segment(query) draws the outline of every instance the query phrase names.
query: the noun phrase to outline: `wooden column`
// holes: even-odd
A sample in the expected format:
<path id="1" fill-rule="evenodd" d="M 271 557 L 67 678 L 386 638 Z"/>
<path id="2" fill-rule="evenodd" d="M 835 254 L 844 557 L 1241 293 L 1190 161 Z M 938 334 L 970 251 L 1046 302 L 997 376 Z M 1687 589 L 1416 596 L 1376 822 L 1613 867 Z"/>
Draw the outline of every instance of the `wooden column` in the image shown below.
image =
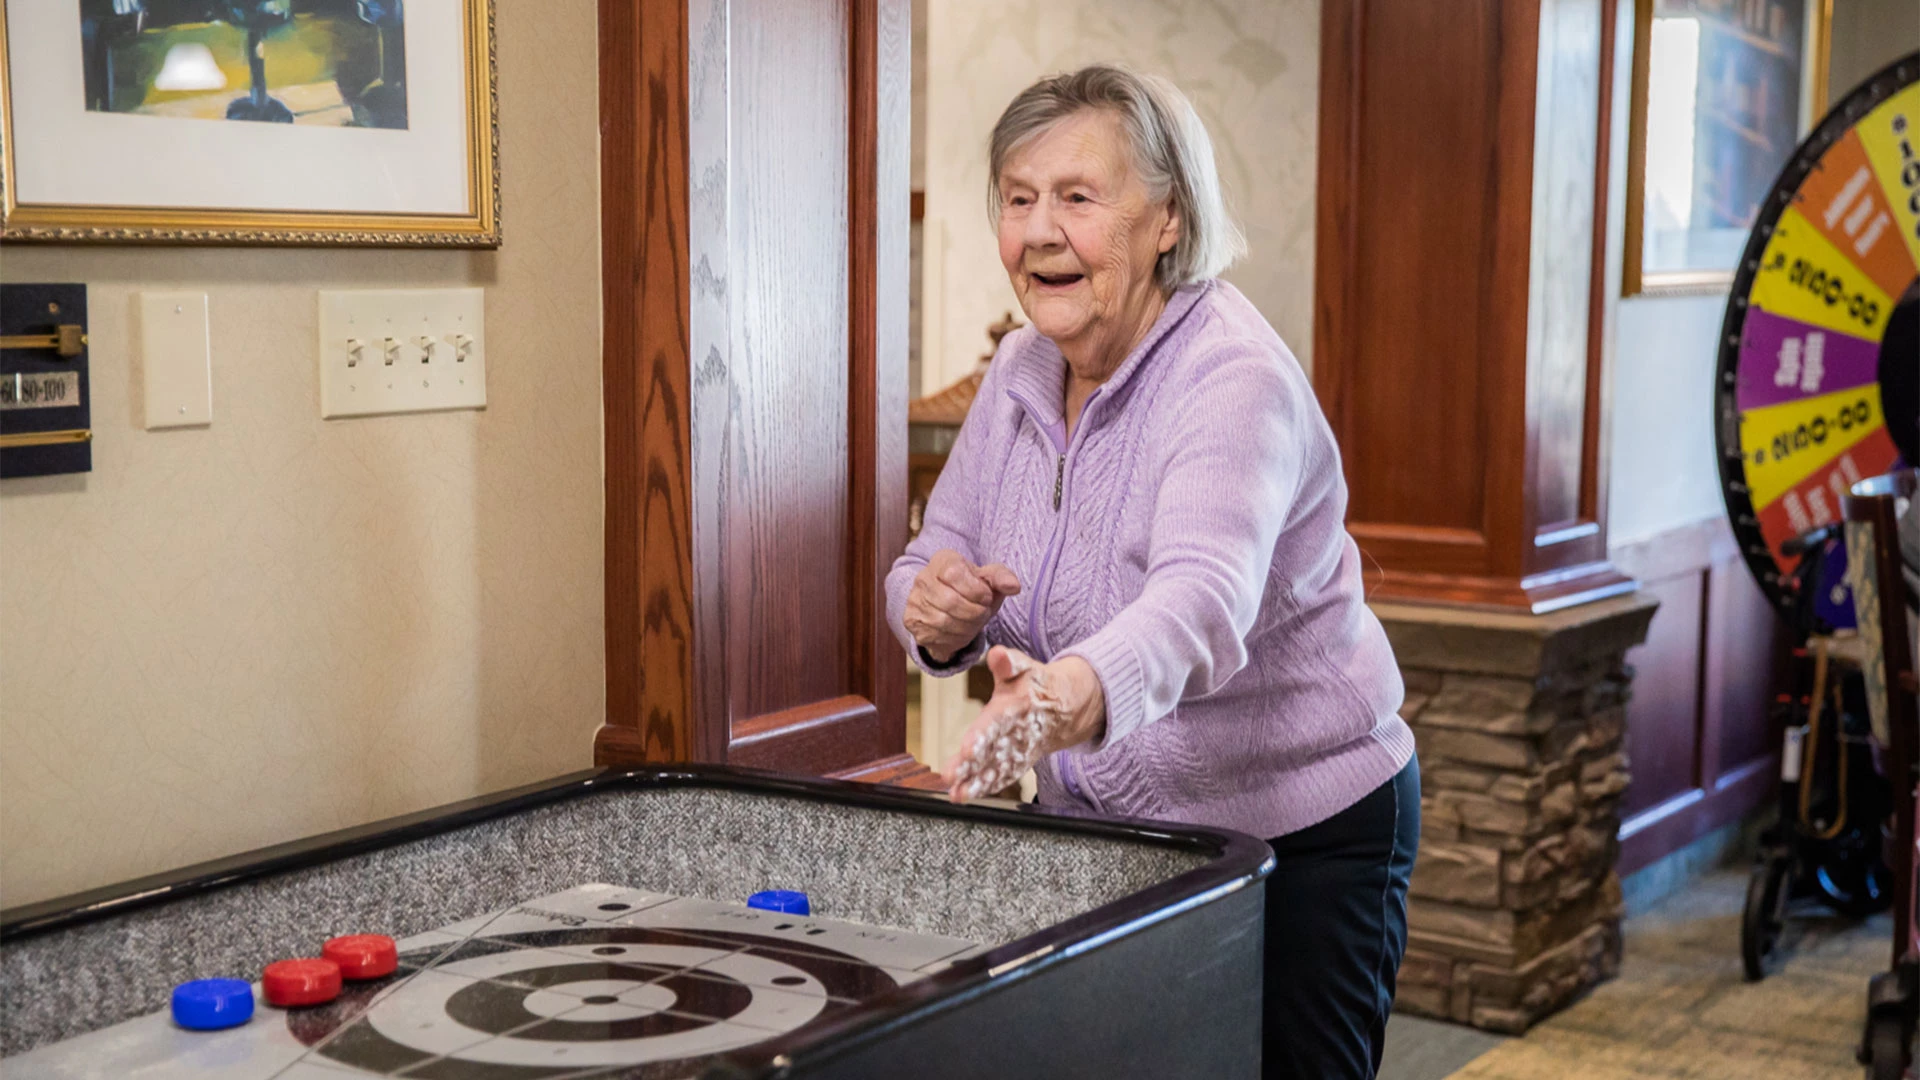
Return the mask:
<path id="1" fill-rule="evenodd" d="M 1349 527 L 1384 578 L 1373 597 L 1542 613 L 1634 589 L 1607 561 L 1605 328 L 1615 290 L 1608 264 L 1610 138 L 1614 123 L 1617 0 L 1477 0 L 1468 4 L 1325 0 L 1323 18 L 1314 373 L 1317 390 L 1344 451 L 1350 489 Z"/>
<path id="2" fill-rule="evenodd" d="M 914 770 L 904 746 L 904 664 L 884 623 L 883 575 L 905 543 L 909 43 L 906 0 L 601 0 L 601 49 L 608 717 L 595 742 L 600 763 L 711 761 L 811 773 L 895 779 Z"/>

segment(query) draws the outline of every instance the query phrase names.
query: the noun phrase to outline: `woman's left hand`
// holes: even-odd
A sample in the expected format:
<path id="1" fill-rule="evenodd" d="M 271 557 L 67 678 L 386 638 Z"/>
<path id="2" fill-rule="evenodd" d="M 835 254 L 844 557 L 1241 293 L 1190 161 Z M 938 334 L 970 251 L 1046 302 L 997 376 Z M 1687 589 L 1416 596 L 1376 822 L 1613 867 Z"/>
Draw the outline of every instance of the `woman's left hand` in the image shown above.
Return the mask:
<path id="1" fill-rule="evenodd" d="M 961 746 L 942 774 L 954 802 L 963 802 L 1005 789 L 1047 754 L 1098 738 L 1104 727 L 1105 712 L 1102 686 L 1090 664 L 1074 655 L 1043 665 L 1019 651 L 996 646 L 988 653 L 988 664 L 995 680 L 994 694 L 961 739 Z"/>

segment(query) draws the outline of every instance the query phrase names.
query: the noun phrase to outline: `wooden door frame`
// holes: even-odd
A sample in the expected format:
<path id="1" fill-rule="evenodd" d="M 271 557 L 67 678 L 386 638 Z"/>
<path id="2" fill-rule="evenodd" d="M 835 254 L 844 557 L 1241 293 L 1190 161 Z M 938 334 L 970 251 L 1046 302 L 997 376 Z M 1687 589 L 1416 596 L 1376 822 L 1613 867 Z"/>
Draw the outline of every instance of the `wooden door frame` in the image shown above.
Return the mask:
<path id="1" fill-rule="evenodd" d="M 847 548 L 842 554 L 848 611 L 870 613 L 849 621 L 847 695 L 753 717 L 729 716 L 724 610 L 728 585 L 713 540 L 724 534 L 724 508 L 694 497 L 694 463 L 705 436 L 695 406 L 696 287 L 688 266 L 699 226 L 691 218 L 689 179 L 702 146 L 725 147 L 724 136 L 725 108 L 694 115 L 690 78 L 704 78 L 690 49 L 690 21 L 725 32 L 729 0 L 600 0 L 600 71 L 607 716 L 594 741 L 598 763 L 706 761 L 871 778 L 897 777 L 915 771 L 904 745 L 904 664 L 888 663 L 896 649 L 885 620 L 884 577 L 906 540 L 906 368 L 910 10 L 907 0 L 848 0 L 848 405 Z"/>

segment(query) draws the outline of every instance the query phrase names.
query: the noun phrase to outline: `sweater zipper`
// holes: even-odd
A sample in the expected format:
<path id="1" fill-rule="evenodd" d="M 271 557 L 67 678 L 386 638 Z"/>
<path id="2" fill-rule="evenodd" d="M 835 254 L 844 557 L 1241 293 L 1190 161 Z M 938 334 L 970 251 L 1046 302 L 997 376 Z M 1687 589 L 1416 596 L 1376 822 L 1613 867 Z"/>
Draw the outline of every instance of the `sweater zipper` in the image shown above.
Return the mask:
<path id="1" fill-rule="evenodd" d="M 1051 658 L 1040 633 L 1040 614 L 1044 607 L 1050 586 L 1052 571 L 1064 545 L 1065 533 L 1063 526 L 1065 515 L 1060 512 L 1067 503 L 1066 469 L 1071 452 L 1083 435 L 1095 403 L 1100 398 L 1101 390 L 1096 388 L 1083 406 L 1080 425 L 1073 439 L 1054 441 L 1054 432 L 1047 431 L 1048 439 L 1053 442 L 1057 455 L 1055 494 L 1054 502 L 1056 517 L 1039 573 L 1033 586 L 1033 600 L 1029 608 L 1029 640 L 1035 651 L 1036 658 L 1044 662 Z"/>
<path id="2" fill-rule="evenodd" d="M 1049 653 L 1040 636 L 1040 617 L 1050 589 L 1052 571 L 1064 545 L 1065 531 L 1063 527 L 1064 516 L 1060 512 L 1065 504 L 1065 478 L 1067 458 L 1076 440 L 1067 440 L 1065 445 L 1056 443 L 1057 460 L 1053 502 L 1056 518 L 1039 574 L 1034 586 L 1033 600 L 1029 608 L 1029 640 L 1043 660 Z M 1076 799 L 1094 805 L 1090 795 L 1083 790 L 1076 763 L 1068 752 L 1060 751 L 1052 755 L 1056 770 L 1070 793 Z M 1083 405 L 1077 437 L 1083 433 L 1101 392 L 1097 388 Z"/>

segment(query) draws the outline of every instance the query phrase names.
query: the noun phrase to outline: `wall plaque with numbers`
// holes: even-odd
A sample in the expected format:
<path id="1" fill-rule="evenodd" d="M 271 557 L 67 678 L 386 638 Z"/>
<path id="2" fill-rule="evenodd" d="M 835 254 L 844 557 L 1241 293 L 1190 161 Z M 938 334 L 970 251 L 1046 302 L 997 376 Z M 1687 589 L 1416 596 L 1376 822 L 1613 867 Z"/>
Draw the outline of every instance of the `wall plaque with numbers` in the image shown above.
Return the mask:
<path id="1" fill-rule="evenodd" d="M 15 372 L 0 382 L 0 410 L 43 408 L 73 407 L 80 404 L 80 377 L 77 371 L 62 372 L 29 373 Z"/>
<path id="2" fill-rule="evenodd" d="M 91 471 L 90 379 L 88 365 L 86 287 L 81 284 L 10 284 L 0 285 L 0 479 Z"/>

